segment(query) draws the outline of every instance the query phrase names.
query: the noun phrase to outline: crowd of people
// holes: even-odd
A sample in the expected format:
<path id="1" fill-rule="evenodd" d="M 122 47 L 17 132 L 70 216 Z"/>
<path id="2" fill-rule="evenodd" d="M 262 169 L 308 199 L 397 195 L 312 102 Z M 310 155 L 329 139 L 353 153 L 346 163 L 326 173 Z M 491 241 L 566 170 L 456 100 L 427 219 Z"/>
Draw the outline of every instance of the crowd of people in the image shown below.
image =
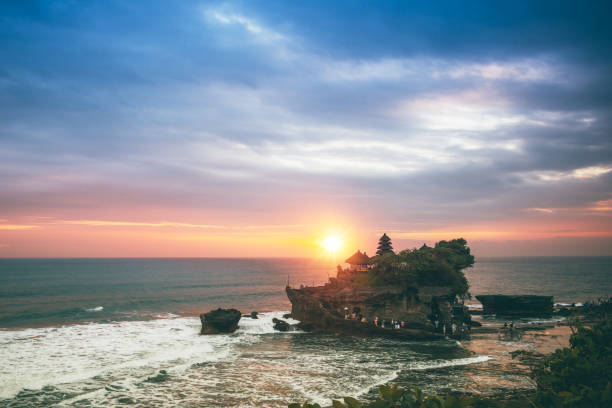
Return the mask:
<path id="1" fill-rule="evenodd" d="M 387 320 L 380 319 L 377 315 L 371 322 L 376 326 L 382 328 L 388 328 L 399 329 L 407 327 L 404 321 L 393 320 L 395 319 Z M 369 323 L 366 317 L 358 311 L 349 312 L 348 308 L 345 308 L 345 320 L 357 320 L 363 323 Z"/>
<path id="2" fill-rule="evenodd" d="M 466 336 L 470 331 L 470 326 L 464 322 L 458 323 L 454 322 L 442 321 L 437 314 L 433 317 L 432 322 L 435 327 L 435 331 L 441 333 L 445 336 L 456 337 L 460 338 Z M 371 323 L 380 328 L 401 329 L 407 328 L 407 322 L 393 319 L 389 320 L 381 319 L 377 316 L 375 316 Z M 368 319 L 358 311 L 349 312 L 349 308 L 345 308 L 344 320 L 356 320 L 364 323 L 368 323 Z"/>

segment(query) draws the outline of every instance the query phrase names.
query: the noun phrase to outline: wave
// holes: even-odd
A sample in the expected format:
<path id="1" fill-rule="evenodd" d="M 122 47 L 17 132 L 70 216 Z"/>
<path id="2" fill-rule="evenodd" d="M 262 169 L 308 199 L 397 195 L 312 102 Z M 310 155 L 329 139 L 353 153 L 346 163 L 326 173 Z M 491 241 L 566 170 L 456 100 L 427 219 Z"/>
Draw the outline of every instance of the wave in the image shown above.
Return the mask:
<path id="1" fill-rule="evenodd" d="M 226 358 L 231 354 L 233 347 L 239 344 L 252 344 L 260 340 L 263 335 L 279 333 L 273 329 L 273 318 L 281 318 L 285 312 L 260 313 L 259 319 L 242 318 L 235 334 L 200 336 L 201 323 L 197 317 L 178 317 L 168 314 L 152 320 L 100 322 L 63 326 L 0 331 L 0 359 L 4 364 L 6 374 L 0 374 L 0 398 L 13 398 L 23 389 L 38 389 L 47 386 L 87 380 L 96 377 L 138 376 L 137 371 L 147 376 L 153 371 L 171 366 L 187 368 L 194 364 L 216 361 Z M 102 305 L 86 311 L 97 312 L 104 310 Z M 283 319 L 293 324 L 298 322 L 291 319 Z"/>
<path id="2" fill-rule="evenodd" d="M 103 306 L 96 306 L 98 307 L 90 308 L 86 308 L 85 311 L 88 312 L 99 312 L 104 310 Z"/>
<path id="3" fill-rule="evenodd" d="M 491 357 L 487 356 L 478 356 L 474 357 L 456 359 L 437 361 L 422 362 L 410 364 L 408 366 L 406 369 L 416 371 L 426 370 L 442 368 L 456 366 L 460 366 L 479 363 L 485 362 L 491 360 Z"/>
<path id="4" fill-rule="evenodd" d="M 201 324 L 197 317 L 180 317 L 166 315 L 154 320 L 101 322 L 66 326 L 0 331 L 0 358 L 5 368 L 0 375 L 0 405 L 10 399 L 22 406 L 72 406 L 76 405 L 107 406 L 123 404 L 122 400 L 133 400 L 135 404 L 146 406 L 172 406 L 196 398 L 205 406 L 245 406 L 235 389 L 244 389 L 253 405 L 286 407 L 286 402 L 306 398 L 322 404 L 344 395 L 364 395 L 379 385 L 395 381 L 402 371 L 430 369 L 487 362 L 488 356 L 448 360 L 410 362 L 412 358 L 427 359 L 429 354 L 407 348 L 397 349 L 397 343 L 374 343 L 367 339 L 319 335 L 305 336 L 300 331 L 280 333 L 273 329 L 272 318 L 281 318 L 286 312 L 262 312 L 257 319 L 241 318 L 237 332 L 229 335 L 199 335 Z M 289 318 L 284 318 L 290 325 L 298 322 Z"/>

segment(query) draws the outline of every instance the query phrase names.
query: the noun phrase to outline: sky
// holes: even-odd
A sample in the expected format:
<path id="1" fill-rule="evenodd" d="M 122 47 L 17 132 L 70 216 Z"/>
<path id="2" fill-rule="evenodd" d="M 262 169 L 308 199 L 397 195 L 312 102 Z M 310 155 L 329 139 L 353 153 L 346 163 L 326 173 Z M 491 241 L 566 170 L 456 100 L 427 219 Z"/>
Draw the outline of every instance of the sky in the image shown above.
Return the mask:
<path id="1" fill-rule="evenodd" d="M 477 256 L 612 255 L 612 34 L 610 2 L 540 1 L 407 2 L 339 1 L 88 1 L 3 1 L 0 10 L 0 257 L 177 257 L 322 256 L 321 240 L 332 234 L 345 240 L 339 258 L 359 248 L 373 254 L 378 237 L 386 231 L 397 250 L 464 236 Z"/>

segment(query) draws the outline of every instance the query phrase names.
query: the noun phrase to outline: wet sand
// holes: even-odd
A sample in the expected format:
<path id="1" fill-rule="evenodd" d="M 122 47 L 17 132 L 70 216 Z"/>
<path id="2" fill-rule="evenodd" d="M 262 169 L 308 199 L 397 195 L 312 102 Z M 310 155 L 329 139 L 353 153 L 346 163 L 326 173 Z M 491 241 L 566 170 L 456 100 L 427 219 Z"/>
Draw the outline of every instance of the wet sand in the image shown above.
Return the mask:
<path id="1" fill-rule="evenodd" d="M 470 340 L 461 341 L 462 346 L 476 354 L 490 356 L 490 360 L 469 370 L 470 381 L 466 386 L 468 392 L 485 396 L 498 396 L 523 394 L 527 395 L 535 389 L 535 384 L 529 376 L 530 370 L 529 365 L 517 358 L 513 359 L 510 353 L 514 351 L 521 350 L 532 352 L 536 356 L 544 356 L 552 353 L 559 348 L 568 347 L 571 330 L 566 321 L 557 323 L 529 324 L 519 325 L 512 334 L 508 331 L 504 331 L 502 322 L 489 322 L 483 321 L 483 327 L 473 329 Z"/>

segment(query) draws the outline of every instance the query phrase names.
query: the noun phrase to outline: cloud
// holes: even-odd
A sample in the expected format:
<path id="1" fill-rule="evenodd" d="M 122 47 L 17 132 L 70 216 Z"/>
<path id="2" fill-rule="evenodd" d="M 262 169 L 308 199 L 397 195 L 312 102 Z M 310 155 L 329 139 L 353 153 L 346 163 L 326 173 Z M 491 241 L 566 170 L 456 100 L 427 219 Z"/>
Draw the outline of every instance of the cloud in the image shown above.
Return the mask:
<path id="1" fill-rule="evenodd" d="M 57 220 L 55 221 L 50 221 L 49 224 L 75 225 L 80 226 L 105 227 L 114 227 L 157 228 L 178 228 L 216 230 L 258 230 L 267 229 L 271 230 L 278 229 L 287 229 L 304 227 L 300 224 L 280 225 L 276 224 L 250 225 L 240 226 L 216 225 L 187 223 L 179 222 L 150 222 L 128 221 L 98 220 Z"/>
<path id="2" fill-rule="evenodd" d="M 0 213 L 14 225 L 30 225 L 23 216 L 36 213 L 91 227 L 168 229 L 199 228 L 212 231 L 219 228 L 303 224 L 306 213 L 347 214 L 371 230 L 388 224 L 403 232 L 415 224 L 425 233 L 460 218 L 464 221 L 516 219 L 529 224 L 531 217 L 547 217 L 552 223 L 561 212 L 581 220 L 586 231 L 591 228 L 582 217 L 608 217 L 611 177 L 612 77 L 606 6 L 596 4 L 594 13 L 561 2 L 553 19 L 543 5 L 530 6 L 529 13 L 509 2 L 492 7 L 484 3 L 468 10 L 453 4 L 371 5 L 269 2 L 263 5 L 231 1 L 216 3 L 185 2 L 171 9 L 155 0 L 133 8 L 116 1 L 59 9 L 43 6 L 36 12 L 4 4 L 0 41 L 6 56 L 0 78 Z M 124 212 L 126 221 L 114 220 Z"/>
<path id="3" fill-rule="evenodd" d="M 591 166 L 587 167 L 581 168 L 563 172 L 559 171 L 544 171 L 534 172 L 527 175 L 528 179 L 533 182 L 560 182 L 566 180 L 586 180 L 593 179 L 612 172 L 612 166 Z"/>
<path id="4" fill-rule="evenodd" d="M 211 18 L 222 24 L 227 25 L 237 24 L 243 27 L 251 34 L 262 40 L 269 41 L 275 41 L 284 39 L 285 37 L 279 33 L 262 26 L 253 20 L 238 14 L 227 14 L 217 10 L 206 10 L 205 15 L 209 18 Z"/>
<path id="5" fill-rule="evenodd" d="M 29 230 L 38 228 L 38 226 L 36 225 L 30 225 L 10 224 L 0 224 L 0 230 L 11 231 Z"/>
<path id="6" fill-rule="evenodd" d="M 217 225 L 197 224 L 173 222 L 145 222 L 123 221 L 90 220 L 62 220 L 53 222 L 54 224 L 76 225 L 100 227 L 151 227 L 155 228 L 166 227 L 190 228 L 209 229 L 222 229 L 227 227 Z"/>
<path id="7" fill-rule="evenodd" d="M 498 80 L 506 80 L 516 82 L 550 82 L 561 81 L 560 73 L 555 71 L 552 65 L 545 60 L 531 59 L 525 59 L 513 61 L 497 61 L 482 63 L 475 63 L 463 61 L 453 61 L 437 58 L 411 57 L 413 58 L 394 58 L 351 60 L 341 61 L 321 59 L 320 64 L 323 78 L 330 81 L 371 81 L 394 82 L 409 80 L 421 80 L 425 79 L 439 81 L 454 79 Z"/>

